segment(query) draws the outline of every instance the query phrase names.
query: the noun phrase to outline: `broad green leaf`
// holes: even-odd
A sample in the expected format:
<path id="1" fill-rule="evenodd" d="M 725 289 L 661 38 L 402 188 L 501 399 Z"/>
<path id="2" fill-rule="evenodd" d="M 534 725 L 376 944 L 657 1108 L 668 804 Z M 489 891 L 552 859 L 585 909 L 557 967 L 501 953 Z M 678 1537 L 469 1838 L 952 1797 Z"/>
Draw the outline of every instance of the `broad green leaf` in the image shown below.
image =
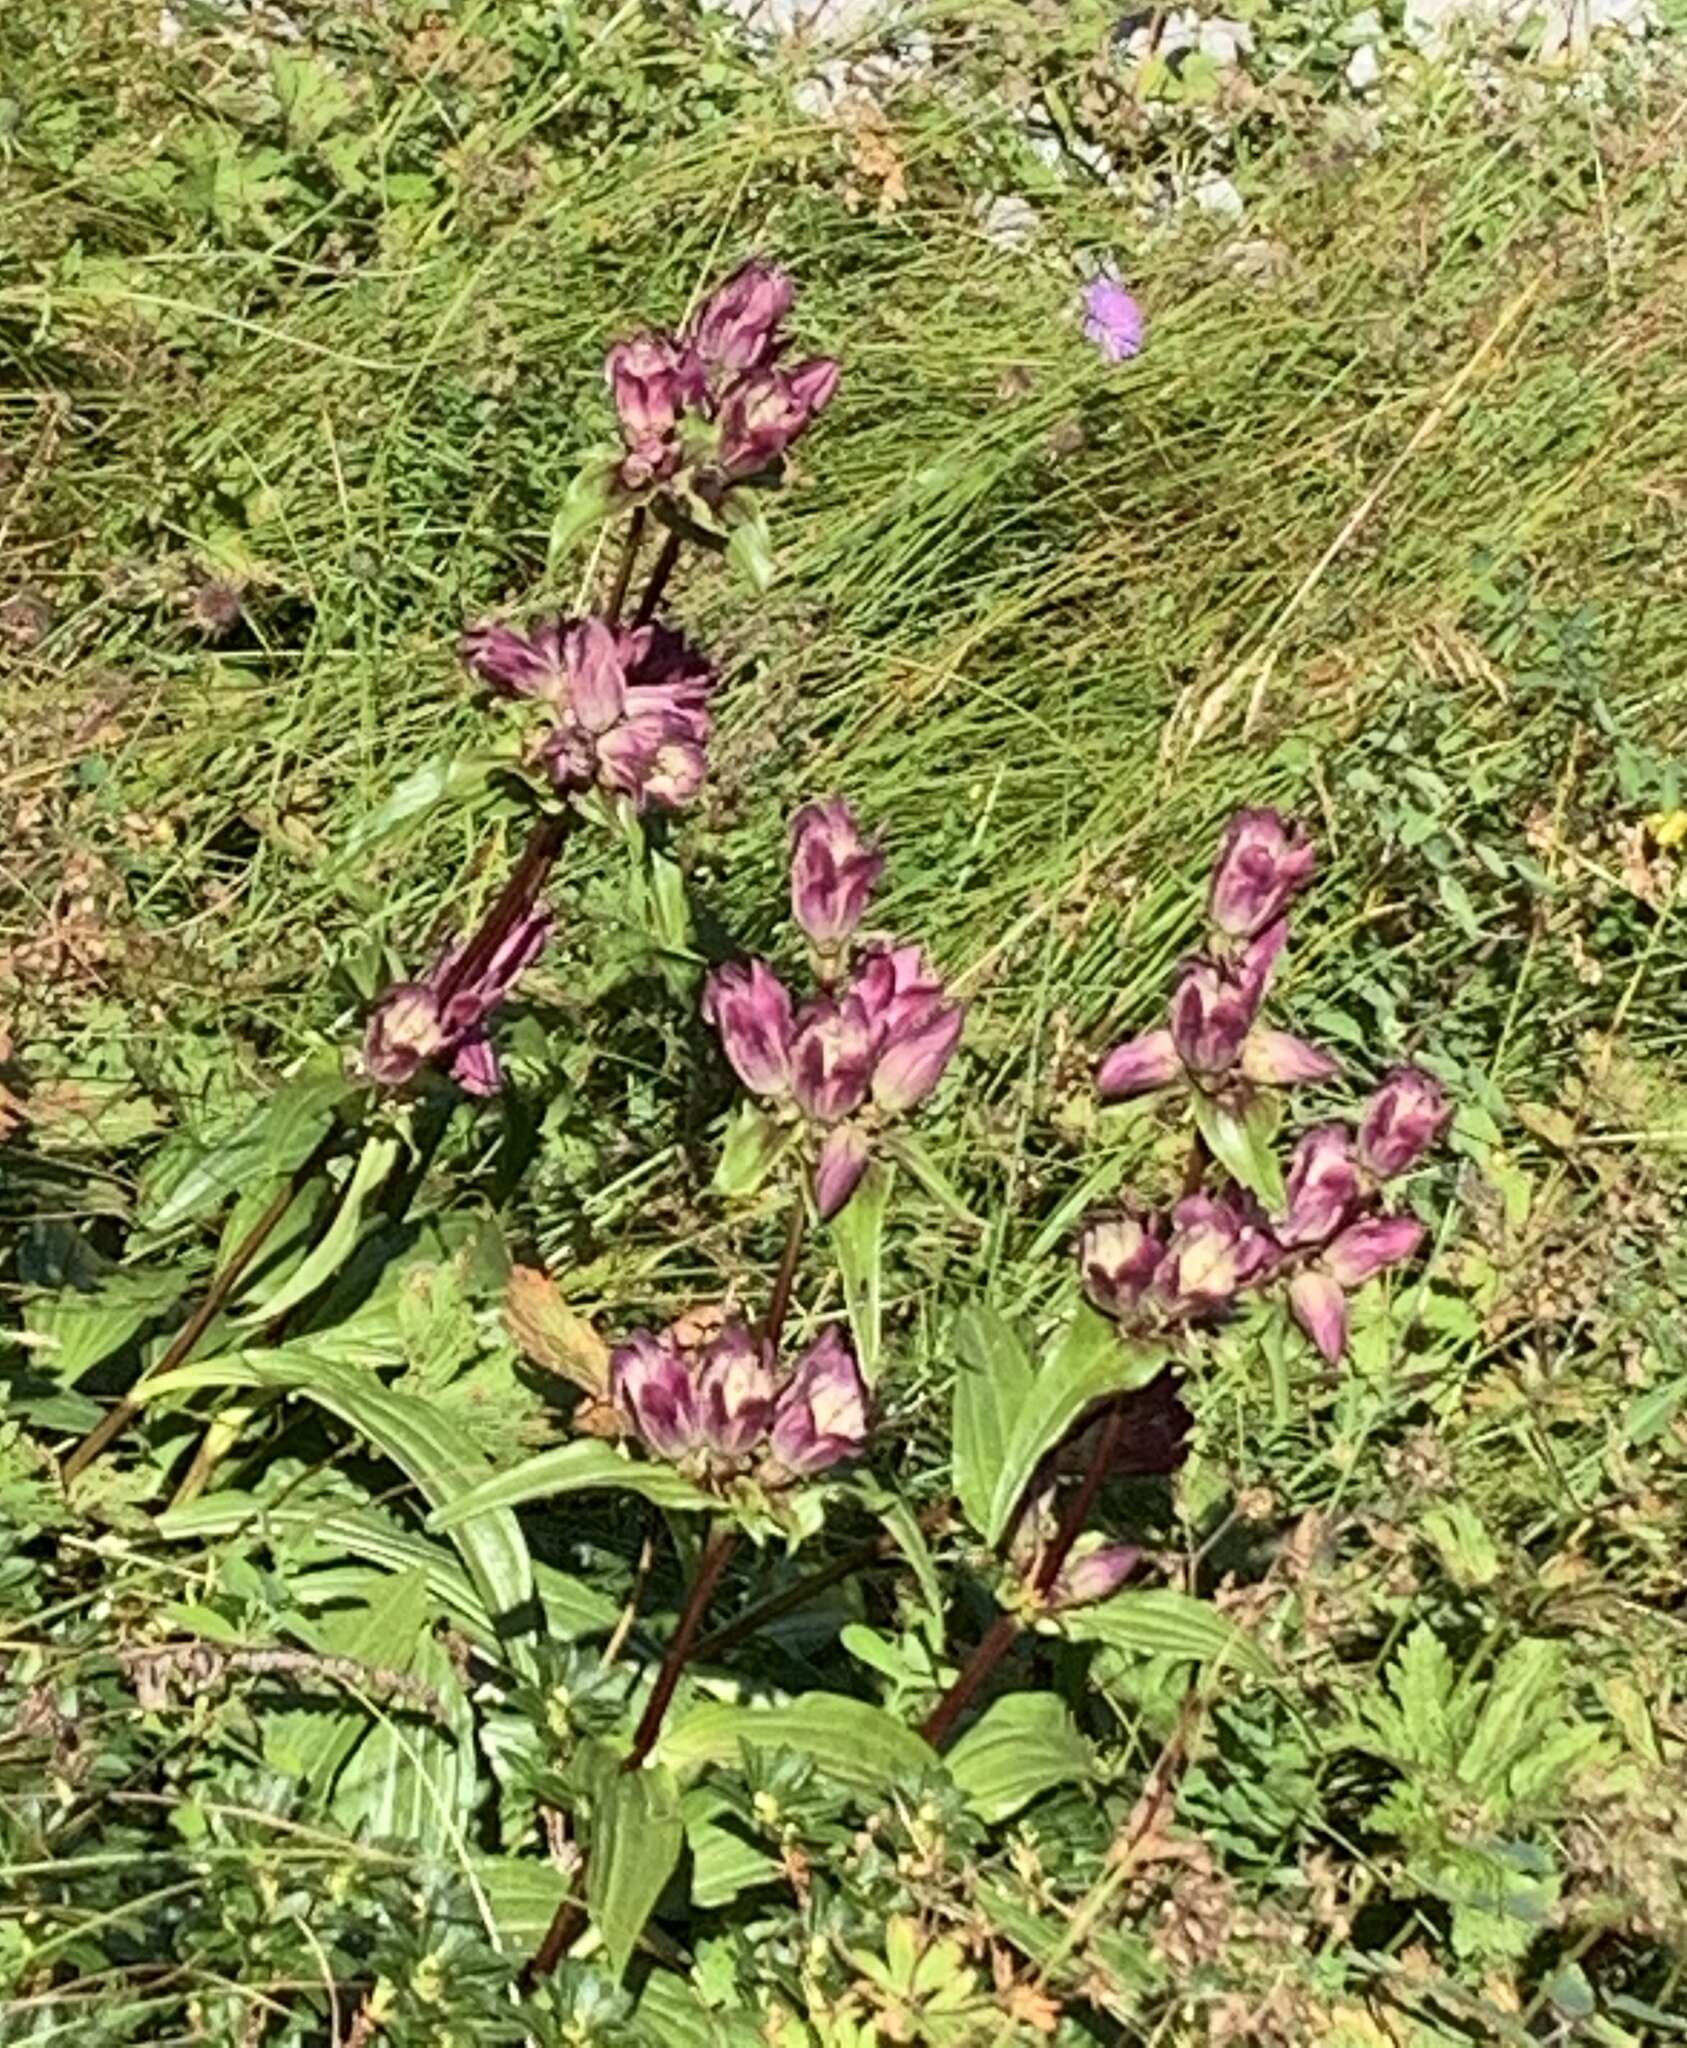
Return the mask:
<path id="1" fill-rule="evenodd" d="M 1072 1609 L 1059 1614 L 1057 1627 L 1072 1639 L 1100 1642 L 1111 1648 L 1147 1656 L 1161 1656 L 1215 1664 L 1263 1678 L 1273 1675 L 1273 1666 L 1256 1644 L 1208 1603 L 1168 1587 L 1123 1592 L 1093 1606 Z"/>
<path id="2" fill-rule="evenodd" d="M 728 557 L 742 572 L 758 595 L 767 592 L 777 579 L 778 569 L 761 501 L 754 492 L 740 491 L 732 494 L 726 502 L 726 516 L 730 531 L 727 546 Z"/>
<path id="3" fill-rule="evenodd" d="M 975 1812 L 989 1824 L 1003 1820 L 1056 1784 L 1085 1781 L 1093 1774 L 1089 1750 L 1064 1702 L 1050 1693 L 1020 1693 L 999 1698 L 958 1742 L 944 1761 Z"/>
<path id="4" fill-rule="evenodd" d="M 881 1348 L 882 1322 L 882 1254 L 884 1227 L 895 1179 L 895 1169 L 881 1160 L 870 1163 L 849 1202 L 829 1226 L 836 1252 L 858 1361 L 869 1386 L 876 1382 Z"/>
<path id="5" fill-rule="evenodd" d="M 558 1908 L 571 1894 L 569 1879 L 549 1863 L 535 1857 L 498 1856 L 475 1860 L 472 1868 L 505 1948 L 518 1953 L 531 1953 L 539 1946 Z"/>
<path id="6" fill-rule="evenodd" d="M 495 1655 L 502 1651 L 495 1621 L 469 1577 L 444 1548 L 394 1522 L 379 1509 L 346 1503 L 329 1507 L 320 1502 L 270 1506 L 248 1493 L 219 1491 L 157 1517 L 156 1527 L 164 1539 L 202 1542 L 239 1531 L 263 1539 L 273 1533 L 297 1540 L 312 1539 L 330 1553 L 341 1552 L 394 1571 L 421 1570 L 426 1576 L 430 1600 L 483 1649 Z M 620 1616 L 620 1606 L 577 1578 L 542 1563 L 534 1563 L 535 1582 L 548 1633 L 561 1641 L 610 1631 Z"/>
<path id="7" fill-rule="evenodd" d="M 1281 1212 L 1285 1198 L 1281 1168 L 1272 1142 L 1281 1113 L 1280 1102 L 1267 1092 L 1256 1094 L 1240 1116 L 1228 1106 L 1196 1090 L 1193 1096 L 1196 1124 L 1214 1159 L 1233 1179 L 1252 1192 L 1273 1215 Z"/>
<path id="8" fill-rule="evenodd" d="M 507 754 L 476 748 L 426 763 L 404 778 L 386 799 L 353 827 L 332 864 L 331 873 L 337 876 L 362 858 L 376 845 L 402 827 L 446 803 L 456 803 L 487 788 L 493 773 L 510 766 Z"/>
<path id="9" fill-rule="evenodd" d="M 1166 1360 L 1165 1347 L 1125 1342 L 1114 1325 L 1086 1305 L 1080 1305 L 1055 1356 L 1035 1377 L 1032 1390 L 1013 1423 L 998 1470 L 984 1536 L 993 1544 L 1001 1540 L 1038 1465 L 1088 1409 L 1110 1394 L 1137 1389 L 1154 1377 Z"/>
<path id="10" fill-rule="evenodd" d="M 663 1736 L 655 1753 L 682 1778 L 708 1764 L 737 1762 L 741 1746 L 794 1749 L 851 1789 L 871 1794 L 903 1775 L 933 1766 L 935 1753 L 918 1735 L 880 1708 L 840 1695 L 813 1693 L 797 1697 L 787 1705 L 761 1708 L 711 1701 L 696 1707 Z"/>
<path id="11" fill-rule="evenodd" d="M 529 1502 L 583 1490 L 607 1488 L 636 1493 L 661 1508 L 689 1511 L 709 1511 L 716 1502 L 671 1467 L 657 1462 L 635 1462 L 601 1440 L 581 1440 L 546 1451 L 484 1481 L 454 1501 L 442 1505 L 429 1520 L 429 1529 L 451 1529 L 490 1510 L 506 1511 Z"/>
<path id="12" fill-rule="evenodd" d="M 262 1716 L 265 1759 L 272 1767 L 302 1779 L 317 1795 L 324 1795 L 369 1728 L 367 1709 L 337 1681 L 327 1681 L 311 1691 L 311 1705 L 274 1710 Z M 377 1670 L 408 1675 L 414 1651 L 430 1629 L 424 1575 L 409 1571 L 381 1581 L 381 1600 L 364 1600 L 324 1616 L 316 1628 L 313 1650 Z"/>
<path id="13" fill-rule="evenodd" d="M 571 478 L 551 525 L 547 549 L 547 567 L 554 568 L 579 536 L 604 521 L 613 509 L 613 482 L 619 452 L 611 456 L 595 451 L 589 453 Z"/>
<path id="14" fill-rule="evenodd" d="M 716 1192 L 729 1199 L 743 1199 L 757 1192 L 780 1160 L 789 1152 L 800 1133 L 797 1126 L 785 1123 L 750 1100 L 741 1103 L 730 1119 L 713 1183 Z"/>
<path id="15" fill-rule="evenodd" d="M 614 1762 L 597 1774 L 593 1790 L 586 1901 L 592 1922 L 601 1935 L 616 1975 L 623 1974 L 650 1914 L 679 1861 L 686 1835 L 673 1773 L 655 1762 L 635 1771 L 624 1771 Z"/>
<path id="16" fill-rule="evenodd" d="M 270 1291 L 250 1296 L 253 1305 L 232 1321 L 235 1328 L 270 1321 L 289 1313 L 331 1279 L 350 1255 L 358 1241 L 366 1202 L 380 1189 L 398 1156 L 401 1142 L 396 1136 L 376 1133 L 368 1137 L 327 1229 L 301 1262 Z"/>
<path id="17" fill-rule="evenodd" d="M 154 1319 L 168 1312 L 182 1297 L 187 1279 L 178 1272 L 118 1272 L 111 1274 L 91 1291 L 67 1287 L 53 1297 L 29 1300 L 23 1314 L 32 1339 L 41 1340 L 31 1346 L 32 1363 L 68 1385 L 125 1346 Z"/>
<path id="18" fill-rule="evenodd" d="M 272 1352 L 247 1352 L 181 1369 L 150 1382 L 140 1390 L 146 1399 L 207 1387 L 268 1387 L 303 1393 L 363 1435 L 404 1470 L 436 1510 L 457 1506 L 468 1500 L 484 1464 L 483 1455 L 426 1401 L 386 1388 L 371 1372 L 314 1354 L 309 1338 Z M 452 1535 L 478 1593 L 502 1638 L 532 1625 L 534 1600 L 532 1563 L 518 1522 L 506 1507 L 490 1504 L 455 1515 Z M 508 1651 L 519 1668 L 531 1668 L 531 1651 L 513 1640 Z"/>
<path id="19" fill-rule="evenodd" d="M 188 1160 L 172 1150 L 166 1171 L 144 1184 L 132 1249 L 141 1251 L 235 1194 L 250 1193 L 256 1183 L 276 1183 L 304 1161 L 329 1127 L 336 1108 L 358 1089 L 335 1056 L 330 1063 L 311 1062 L 294 1075 L 233 1132 Z"/>
<path id="20" fill-rule="evenodd" d="M 336 1777 L 330 1809 L 335 1823 L 351 1837 L 402 1841 L 445 1863 L 457 1860 L 479 1788 L 473 1717 L 447 1648 L 424 1626 L 414 1643 L 405 1670 L 408 1676 L 427 1687 L 444 1710 L 444 1722 L 422 1705 L 397 1696 L 371 1701 L 376 1718 Z"/>
<path id="21" fill-rule="evenodd" d="M 1035 1383 L 1034 1368 L 1017 1334 L 997 1311 L 979 1302 L 963 1310 L 955 1325 L 955 1343 L 961 1360 L 954 1380 L 952 1472 L 957 1495 L 970 1523 L 981 1532 L 989 1526 L 996 1485 L 1003 1468 L 1007 1447 Z"/>
<path id="22" fill-rule="evenodd" d="M 697 1906 L 710 1910 L 730 1903 L 743 1892 L 782 1879 L 781 1865 L 764 1848 L 718 1821 L 734 1811 L 729 1802 L 711 1785 L 696 1785 L 683 1794 L 681 1806 L 692 1863 L 690 1878 L 691 1899 Z"/>
<path id="23" fill-rule="evenodd" d="M 639 2043 L 650 2043 L 652 2048 L 763 2048 L 770 2037 L 757 2020 L 703 2004 L 686 1979 L 669 1970 L 653 1969 L 642 1987 L 634 2017 Z"/>

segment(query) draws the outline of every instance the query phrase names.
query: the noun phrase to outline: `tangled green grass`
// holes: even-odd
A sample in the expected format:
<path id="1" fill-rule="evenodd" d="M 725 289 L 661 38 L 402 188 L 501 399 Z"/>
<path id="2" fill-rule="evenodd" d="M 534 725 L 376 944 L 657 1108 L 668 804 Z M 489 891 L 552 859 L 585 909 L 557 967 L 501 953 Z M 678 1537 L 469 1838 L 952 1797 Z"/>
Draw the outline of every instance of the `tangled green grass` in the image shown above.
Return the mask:
<path id="1" fill-rule="evenodd" d="M 1155 1013 L 1220 821 L 1238 802 L 1281 802 L 1314 824 L 1325 865 L 1285 992 L 1292 1019 L 1370 1073 L 1406 1054 L 1430 1057 L 1459 1098 L 1435 1256 L 1369 1320 L 1339 1381 L 1288 1343 L 1221 1354 L 1175 1494 L 1135 1503 L 1156 1543 L 1271 1651 L 1275 1683 L 1197 1695 L 1177 1657 L 1100 1659 L 1080 1732 L 1091 1777 L 984 1834 L 939 1798 L 853 1814 L 778 1763 L 708 1870 L 715 1932 L 657 1913 L 639 2006 L 588 1968 L 560 1983 L 542 2039 L 612 2041 L 1661 2042 L 1687 2028 L 1687 1793 L 1682 921 L 1687 76 L 1668 47 L 1576 91 L 1517 67 L 1399 79 L 1372 149 L 1355 147 L 1350 109 L 1280 84 L 1242 153 L 1247 222 L 1142 218 L 1106 187 L 1029 162 L 1002 76 L 1058 86 L 1092 22 L 934 9 L 937 61 L 871 118 L 804 114 L 788 76 L 685 7 L 293 7 L 291 39 L 258 15 L 189 8 L 165 45 L 152 7 L 12 5 L 0 22 L 4 900 L 0 900 L 0 1273 L 6 1292 L 0 1515 L 3 2038 L 62 2042 L 520 2039 L 507 1984 L 556 1901 L 533 1811 L 548 1782 L 509 1705 L 485 1709 L 401 1474 L 283 1406 L 248 1417 L 203 1499 L 158 1522 L 206 1415 L 161 1416 L 67 1498 L 53 1469 L 213 1267 L 221 1224 L 146 1240 L 157 1189 L 355 1016 L 374 986 L 495 892 L 522 822 L 475 762 L 486 732 L 453 651 L 466 617 L 578 595 L 597 566 L 549 539 L 573 456 L 603 433 L 602 344 L 756 247 L 800 272 L 804 334 L 846 355 L 846 383 L 775 516 L 781 582 L 754 607 L 723 568 L 695 572 L 680 609 L 732 671 L 710 793 L 675 835 L 706 955 L 777 943 L 785 816 L 815 789 L 840 788 L 889 840 L 888 920 L 916 926 L 974 1003 L 964 1058 L 928 1134 L 958 1200 L 908 1194 L 885 1268 L 884 1454 L 944 1499 L 953 1287 L 1036 1321 L 1085 1207 L 1169 1163 L 1155 1118 L 1094 1109 L 1091 1056 Z M 694 974 L 614 854 L 571 849 L 562 932 L 511 1035 L 508 1115 L 454 1128 L 430 1170 L 455 1219 L 408 1246 L 397 1308 L 403 1376 L 500 1463 L 564 1433 L 554 1378 L 522 1361 L 495 1311 L 510 1256 L 550 1267 L 575 1312 L 608 1332 L 709 1296 L 779 1248 L 779 1217 L 728 1217 L 705 1190 L 724 1085 L 698 1058 Z M 563 1659 L 526 1723 L 590 1722 L 606 1679 L 583 1649 L 630 1598 L 671 1615 L 681 1588 L 603 1513 L 534 1519 Z M 762 1646 L 781 1685 L 814 1673 L 917 1709 L 937 1681 L 908 1593 L 877 1582 L 807 1607 Z M 1078 252 L 1113 251 L 1149 311 L 1147 352 L 1103 370 L 1074 322 Z M 1023 250 L 984 236 L 980 201 L 1029 188 L 1042 232 Z M 391 1535 L 381 1564 L 336 1536 L 374 1501 Z M 202 1655 L 169 1683 L 135 1658 L 190 1640 Z M 737 1605 L 779 1578 L 744 1566 Z"/>

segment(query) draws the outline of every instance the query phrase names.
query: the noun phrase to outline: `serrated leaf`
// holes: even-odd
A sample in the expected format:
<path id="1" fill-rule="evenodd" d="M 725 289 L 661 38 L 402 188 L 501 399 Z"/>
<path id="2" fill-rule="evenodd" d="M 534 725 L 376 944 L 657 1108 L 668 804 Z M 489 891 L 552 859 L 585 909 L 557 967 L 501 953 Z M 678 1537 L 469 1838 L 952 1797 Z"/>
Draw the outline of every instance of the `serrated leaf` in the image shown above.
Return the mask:
<path id="1" fill-rule="evenodd" d="M 1085 1412 L 1109 1394 L 1134 1390 L 1152 1380 L 1168 1356 L 1163 1346 L 1125 1342 L 1113 1324 L 1086 1305 L 1080 1305 L 1054 1358 L 1034 1378 L 1032 1389 L 1011 1426 L 992 1493 L 988 1521 L 982 1532 L 992 1545 L 1001 1540 L 1039 1463 L 1061 1440 Z"/>
<path id="2" fill-rule="evenodd" d="M 535 1500 L 550 1499 L 581 1490 L 608 1488 L 637 1494 L 661 1508 L 683 1511 L 708 1511 L 717 1503 L 670 1466 L 654 1462 L 637 1462 L 600 1441 L 580 1441 L 542 1452 L 507 1471 L 487 1479 L 430 1517 L 429 1529 L 450 1530 L 491 1510 L 506 1511 Z"/>
<path id="3" fill-rule="evenodd" d="M 1207 1602 L 1167 1587 L 1119 1593 L 1096 1605 L 1071 1609 L 1058 1615 L 1057 1627 L 1073 1639 L 1100 1642 L 1115 1650 L 1219 1665 L 1263 1678 L 1274 1675 L 1270 1661 L 1253 1641 Z"/>
<path id="4" fill-rule="evenodd" d="M 587 1880 L 587 1903 L 592 1922 L 602 1936 L 615 1975 L 623 1974 L 650 1914 L 679 1861 L 686 1835 L 676 1786 L 670 1771 L 654 1762 L 637 1771 L 612 1770 L 600 1779 L 594 1792 Z"/>
<path id="5" fill-rule="evenodd" d="M 996 1486 L 1004 1465 L 1006 1449 L 1035 1381 L 1032 1363 L 1017 1335 L 997 1311 L 981 1303 L 964 1308 L 954 1328 L 959 1361 L 953 1388 L 952 1468 L 955 1490 L 970 1523 L 981 1532 L 988 1528 Z"/>
<path id="6" fill-rule="evenodd" d="M 1086 1781 L 1093 1773 L 1090 1753 L 1064 1701 L 1049 1693 L 1011 1694 L 994 1702 L 945 1757 L 946 1766 L 975 1813 L 988 1823 L 1000 1822 L 1057 1784 Z"/>
<path id="7" fill-rule="evenodd" d="M 881 1349 L 882 1319 L 882 1256 L 884 1227 L 894 1186 L 895 1168 L 877 1159 L 868 1166 L 849 1202 L 828 1227 L 837 1255 L 858 1363 L 870 1387 L 876 1381 Z"/>
<path id="8" fill-rule="evenodd" d="M 247 1352 L 183 1368 L 143 1384 L 136 1393 L 147 1400 L 206 1387 L 264 1387 L 305 1394 L 369 1440 L 412 1479 L 436 1511 L 457 1505 L 462 1510 L 452 1518 L 453 1540 L 490 1617 L 519 1669 L 531 1669 L 531 1649 L 510 1637 L 513 1630 L 529 1630 L 535 1617 L 532 1562 L 519 1524 L 506 1506 L 465 1506 L 485 1465 L 481 1453 L 427 1402 L 385 1387 L 372 1373 L 325 1356 L 307 1338 L 272 1352 Z"/>
<path id="9" fill-rule="evenodd" d="M 655 1753 L 682 1778 L 712 1763 L 736 1763 L 742 1744 L 755 1748 L 792 1748 L 811 1760 L 822 1770 L 853 1790 L 872 1794 L 898 1778 L 932 1767 L 936 1760 L 931 1747 L 893 1715 L 864 1702 L 839 1695 L 812 1692 L 781 1706 L 761 1708 L 711 1701 L 698 1706 L 664 1734 Z"/>
<path id="10" fill-rule="evenodd" d="M 1195 1090 L 1193 1097 L 1196 1126 L 1216 1162 L 1238 1183 L 1253 1193 L 1271 1214 L 1280 1214 L 1286 1196 L 1281 1169 L 1272 1141 L 1280 1118 L 1280 1105 L 1273 1096 L 1263 1093 L 1254 1096 L 1240 1115 L 1224 1103 Z"/>
<path id="11" fill-rule="evenodd" d="M 1428 1540 L 1434 1545 L 1449 1576 L 1461 1587 L 1477 1588 L 1490 1584 L 1500 1572 L 1500 1559 L 1481 1517 L 1464 1501 L 1456 1501 L 1424 1513 L 1421 1526 Z"/>

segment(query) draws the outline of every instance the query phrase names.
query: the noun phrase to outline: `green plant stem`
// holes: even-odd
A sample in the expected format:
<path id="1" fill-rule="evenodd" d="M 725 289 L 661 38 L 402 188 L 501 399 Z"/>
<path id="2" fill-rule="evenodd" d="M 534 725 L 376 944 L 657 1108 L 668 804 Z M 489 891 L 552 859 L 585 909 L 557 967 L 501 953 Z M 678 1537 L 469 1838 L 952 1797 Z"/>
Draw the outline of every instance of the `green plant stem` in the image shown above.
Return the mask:
<path id="1" fill-rule="evenodd" d="M 642 626 L 650 621 L 658 608 L 681 549 L 682 539 L 677 532 L 670 530 L 666 535 L 635 615 L 635 625 Z"/>
<path id="2" fill-rule="evenodd" d="M 777 1353 L 789 1311 L 806 1231 L 807 1215 L 805 1199 L 799 1190 L 788 1221 L 787 1232 L 764 1326 L 764 1338 L 769 1350 Z"/>
<path id="3" fill-rule="evenodd" d="M 115 1405 L 92 1431 L 78 1444 L 61 1466 L 61 1479 L 67 1487 L 136 1419 L 145 1404 L 136 1397 L 140 1386 L 183 1365 L 232 1294 L 240 1280 L 300 1194 L 326 1166 L 343 1141 L 345 1128 L 336 1121 L 292 1172 L 215 1277 L 197 1307 L 153 1368 L 142 1375 L 135 1389 Z"/>
<path id="4" fill-rule="evenodd" d="M 1053 1539 L 1039 1558 L 1028 1590 L 1040 1599 L 1049 1593 L 1085 1523 L 1118 1449 L 1125 1425 L 1124 1406 L 1116 1399 L 1108 1406 L 1085 1474 L 1066 1507 Z M 1004 1612 L 997 1618 L 921 1728 L 922 1737 L 934 1747 L 940 1747 L 971 1700 L 1022 1631 L 1023 1623 L 1018 1615 Z"/>
<path id="5" fill-rule="evenodd" d="M 604 619 L 611 628 L 617 625 L 621 616 L 631 577 L 642 542 L 647 519 L 646 507 L 639 505 L 633 510 L 610 592 L 605 606 Z"/>
<path id="6" fill-rule="evenodd" d="M 706 1543 L 685 1606 L 621 1769 L 627 1773 L 641 1768 L 654 1747 L 708 1605 L 737 1543 L 736 1530 L 722 1525 L 714 1530 Z M 528 1989 L 552 1971 L 583 1928 L 586 1916 L 578 1899 L 572 1895 L 559 1905 L 540 1945 L 521 1972 L 522 1987 Z M 577 1877 L 584 1883 L 584 1866 Z"/>

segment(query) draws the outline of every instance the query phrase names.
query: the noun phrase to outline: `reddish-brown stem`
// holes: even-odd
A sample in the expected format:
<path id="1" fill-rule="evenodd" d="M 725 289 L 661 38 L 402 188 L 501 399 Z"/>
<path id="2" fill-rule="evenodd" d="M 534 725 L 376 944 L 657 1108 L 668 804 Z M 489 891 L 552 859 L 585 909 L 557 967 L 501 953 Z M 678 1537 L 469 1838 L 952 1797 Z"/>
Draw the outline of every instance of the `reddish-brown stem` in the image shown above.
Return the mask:
<path id="1" fill-rule="evenodd" d="M 665 1715 L 710 1602 L 736 1544 L 736 1531 L 727 1525 L 714 1531 L 706 1544 L 676 1632 L 672 1638 L 622 1769 L 630 1772 L 641 1767 L 659 1737 Z"/>
<path id="2" fill-rule="evenodd" d="M 1049 1593 L 1085 1523 L 1116 1454 L 1125 1425 L 1124 1406 L 1115 1400 L 1106 1412 L 1083 1478 L 1068 1503 L 1053 1538 L 1039 1558 L 1030 1583 L 1030 1591 L 1041 1599 Z M 1017 1638 L 1024 1623 L 1016 1614 L 1000 1614 L 920 1730 L 932 1747 L 940 1747 L 989 1675 Z"/>
<path id="3" fill-rule="evenodd" d="M 442 979 L 437 993 L 442 1004 L 478 978 L 517 919 L 531 908 L 568 834 L 570 819 L 562 813 L 542 818 L 534 829 L 512 873 L 461 954 Z"/>
<path id="4" fill-rule="evenodd" d="M 798 1191 L 789 1219 L 786 1237 L 763 1329 L 764 1339 L 769 1350 L 777 1353 L 790 1308 L 806 1230 L 806 1209 L 803 1195 Z"/>
<path id="5" fill-rule="evenodd" d="M 778 1592 L 756 1602 L 698 1645 L 693 1655 L 697 1661 L 710 1661 L 757 1631 L 762 1626 L 804 1606 L 820 1592 L 892 1556 L 900 1546 L 891 1531 L 884 1530 Z M 946 1500 L 924 1511 L 918 1521 L 923 1532 L 930 1534 L 942 1528 L 950 1519 L 953 1504 Z"/>
<path id="6" fill-rule="evenodd" d="M 241 1278 L 304 1189 L 322 1171 L 342 1141 L 345 1129 L 337 1122 L 331 1125 L 309 1154 L 291 1173 L 212 1281 L 202 1299 L 153 1369 L 141 1376 L 143 1381 L 156 1378 L 183 1365 L 233 1292 Z M 132 1394 L 119 1401 L 67 1457 L 61 1468 L 61 1478 L 68 1487 L 137 1417 L 145 1405 Z"/>
<path id="7" fill-rule="evenodd" d="M 1083 1532 L 1091 1509 L 1113 1463 L 1125 1426 L 1124 1406 L 1116 1399 L 1106 1410 L 1087 1469 L 1069 1501 L 1051 1543 L 1039 1560 L 1032 1584 L 1037 1595 L 1045 1597 L 1054 1585 L 1078 1536 Z"/>
<path id="8" fill-rule="evenodd" d="M 633 510 L 612 586 L 605 606 L 604 617 L 609 626 L 614 627 L 619 621 L 645 529 L 647 515 L 644 505 L 638 505 Z"/>
<path id="9" fill-rule="evenodd" d="M 944 1696 L 922 1726 L 921 1734 L 932 1747 L 940 1748 L 982 1684 L 1019 1635 L 1023 1624 L 1017 1615 L 1005 1612 L 999 1615 Z"/>
<path id="10" fill-rule="evenodd" d="M 671 1641 L 622 1768 L 628 1772 L 641 1768 L 659 1737 L 662 1724 L 709 1603 L 736 1545 L 736 1530 L 722 1526 L 714 1531 L 706 1544 L 674 1636 Z M 551 1973 L 586 1924 L 584 1911 L 577 1898 L 570 1896 L 559 1905 L 540 1945 L 522 1971 L 521 1980 L 526 1990 Z M 583 1865 L 576 1881 L 584 1883 Z"/>
<path id="11" fill-rule="evenodd" d="M 671 529 L 666 536 L 635 614 L 635 625 L 642 626 L 650 621 L 659 606 L 682 546 L 681 536 Z"/>

